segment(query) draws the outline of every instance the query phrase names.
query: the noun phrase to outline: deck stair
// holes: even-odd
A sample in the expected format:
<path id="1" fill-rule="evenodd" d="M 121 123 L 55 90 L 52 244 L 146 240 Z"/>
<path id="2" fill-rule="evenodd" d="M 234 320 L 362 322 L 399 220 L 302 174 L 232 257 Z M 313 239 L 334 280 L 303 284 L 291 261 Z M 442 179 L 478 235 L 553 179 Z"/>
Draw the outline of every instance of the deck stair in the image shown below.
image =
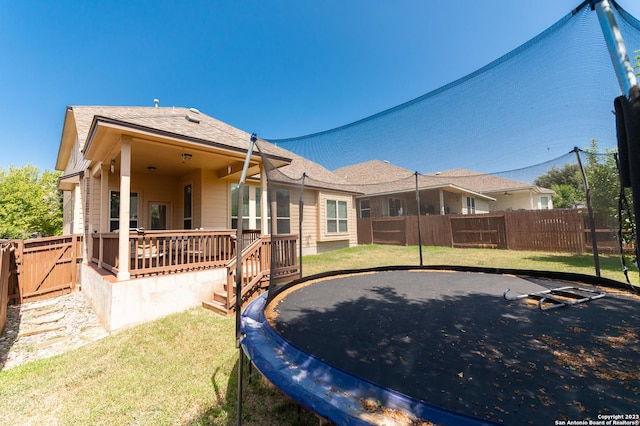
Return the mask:
<path id="1" fill-rule="evenodd" d="M 271 236 L 263 236 L 249 244 L 242 252 L 242 284 L 241 297 L 243 305 L 267 288 L 272 272 L 277 283 L 294 279 L 299 277 L 299 268 L 296 255 L 295 246 L 298 236 L 292 235 L 275 237 L 276 263 L 277 267 L 270 271 L 269 266 L 271 258 Z M 203 301 L 201 306 L 223 315 L 227 315 L 235 310 L 236 300 L 236 272 L 237 258 L 234 257 L 226 266 L 227 272 L 227 278 L 222 290 L 214 292 L 212 300 Z"/>

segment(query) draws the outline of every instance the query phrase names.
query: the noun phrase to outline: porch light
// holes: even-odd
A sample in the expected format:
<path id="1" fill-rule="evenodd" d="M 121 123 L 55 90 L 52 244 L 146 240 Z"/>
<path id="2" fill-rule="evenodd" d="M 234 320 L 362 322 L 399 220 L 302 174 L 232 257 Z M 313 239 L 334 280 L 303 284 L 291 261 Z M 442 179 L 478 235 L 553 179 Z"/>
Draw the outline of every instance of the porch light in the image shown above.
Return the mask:
<path id="1" fill-rule="evenodd" d="M 186 161 L 191 159 L 192 158 L 192 154 L 184 153 L 180 156 L 182 156 L 182 162 L 184 163 Z"/>
<path id="2" fill-rule="evenodd" d="M 156 171 L 156 167 L 154 166 L 148 166 L 147 169 L 150 173 L 154 173 Z"/>
<path id="3" fill-rule="evenodd" d="M 113 174 L 115 171 L 115 160 L 112 159 L 110 165 L 110 172 Z"/>

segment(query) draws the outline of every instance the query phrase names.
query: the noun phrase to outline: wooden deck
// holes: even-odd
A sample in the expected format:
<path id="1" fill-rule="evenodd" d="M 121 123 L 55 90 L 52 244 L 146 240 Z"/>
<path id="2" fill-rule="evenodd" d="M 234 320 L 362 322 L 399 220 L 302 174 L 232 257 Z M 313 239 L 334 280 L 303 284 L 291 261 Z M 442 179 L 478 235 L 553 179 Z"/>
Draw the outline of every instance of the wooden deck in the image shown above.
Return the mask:
<path id="1" fill-rule="evenodd" d="M 226 315 L 235 309 L 236 257 L 236 244 L 235 231 L 188 231 L 165 231 L 131 232 L 128 259 L 131 279 L 214 269 L 226 269 L 226 279 L 222 290 L 211 295 L 209 300 L 203 301 L 203 306 Z M 71 292 L 76 288 L 78 277 L 78 265 L 82 260 L 82 235 L 75 235 L 11 242 L 3 246 L 1 285 L 2 293 L 9 298 L 9 303 L 20 303 L 47 298 Z M 243 240 L 244 249 L 241 257 L 242 265 L 242 304 L 267 286 L 272 277 L 278 283 L 298 278 L 300 274 L 297 253 L 297 235 L 278 235 L 273 238 L 260 235 L 259 231 L 250 230 L 244 233 Z M 104 274 L 104 279 L 115 282 L 120 262 L 118 254 L 118 233 L 110 233 L 101 235 L 96 233 L 91 238 L 91 264 Z M 101 242 L 103 252 L 101 265 L 98 258 Z"/>

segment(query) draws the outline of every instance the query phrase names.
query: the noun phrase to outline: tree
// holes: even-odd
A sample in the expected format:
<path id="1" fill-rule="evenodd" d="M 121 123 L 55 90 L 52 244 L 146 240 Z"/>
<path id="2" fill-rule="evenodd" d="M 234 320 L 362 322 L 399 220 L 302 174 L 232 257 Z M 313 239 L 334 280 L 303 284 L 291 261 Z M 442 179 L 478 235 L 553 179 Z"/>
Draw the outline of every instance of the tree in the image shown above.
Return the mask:
<path id="1" fill-rule="evenodd" d="M 544 174 L 535 179 L 534 184 L 541 187 L 553 189 L 556 193 L 552 198 L 554 207 L 559 208 L 570 208 L 574 207 L 578 204 L 584 204 L 585 200 L 584 186 L 581 172 L 577 164 L 565 164 L 562 168 L 554 166 Z"/>
<path id="2" fill-rule="evenodd" d="M 572 185 L 568 184 L 555 184 L 550 187 L 556 194 L 552 197 L 554 208 L 573 208 L 580 204 L 584 204 L 584 198 L 585 200 L 584 192 Z"/>
<path id="3" fill-rule="evenodd" d="M 588 161 L 584 166 L 591 193 L 591 202 L 594 212 L 610 218 L 617 218 L 618 204 L 618 199 L 620 195 L 620 183 L 617 165 L 614 155 L 614 151 L 605 149 L 605 153 L 599 153 L 597 141 L 594 138 L 591 143 L 591 148 L 584 150 Z"/>
<path id="4" fill-rule="evenodd" d="M 18 239 L 27 238 L 38 234 L 48 236 L 61 234 L 63 221 L 62 210 L 62 193 L 57 188 L 57 180 L 60 174 L 59 172 L 45 171 L 41 174 L 38 168 L 32 165 L 28 165 L 20 168 L 10 167 L 8 171 L 0 169 L 0 238 L 7 238 Z"/>

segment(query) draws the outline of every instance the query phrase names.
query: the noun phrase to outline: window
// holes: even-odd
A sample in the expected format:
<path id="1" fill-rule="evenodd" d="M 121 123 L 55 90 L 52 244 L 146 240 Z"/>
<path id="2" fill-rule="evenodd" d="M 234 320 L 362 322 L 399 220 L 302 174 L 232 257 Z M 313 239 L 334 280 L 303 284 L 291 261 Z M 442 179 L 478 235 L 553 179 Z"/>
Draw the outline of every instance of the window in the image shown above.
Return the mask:
<path id="1" fill-rule="evenodd" d="M 278 189 L 276 192 L 276 202 L 277 206 L 276 217 L 277 234 L 286 234 L 290 233 L 290 195 L 288 190 L 284 190 Z"/>
<path id="2" fill-rule="evenodd" d="M 540 200 L 541 209 L 549 209 L 549 197 L 547 196 L 542 196 L 541 195 Z"/>
<path id="3" fill-rule="evenodd" d="M 261 192 L 260 187 L 250 186 L 245 186 L 243 193 L 243 207 L 242 211 L 243 223 L 243 229 L 261 229 Z M 231 229 L 237 229 L 238 221 L 238 196 L 239 184 L 231 184 Z"/>
<path id="4" fill-rule="evenodd" d="M 390 198 L 388 201 L 389 207 L 389 216 L 402 216 L 404 211 L 403 206 L 403 200 Z"/>
<path id="5" fill-rule="evenodd" d="M 280 189 L 276 189 L 276 234 L 288 234 L 291 232 L 290 221 L 290 194 L 288 190 Z M 271 206 L 269 192 L 268 194 L 268 208 L 267 212 L 268 216 L 267 226 L 271 227 Z"/>
<path id="6" fill-rule="evenodd" d="M 120 200 L 120 191 L 111 191 L 110 196 L 110 220 L 109 229 L 111 233 L 119 228 Z M 138 194 L 133 191 L 130 195 L 130 213 L 129 228 L 138 228 Z"/>
<path id="7" fill-rule="evenodd" d="M 166 230 L 168 221 L 169 211 L 170 206 L 169 203 L 159 202 L 151 202 L 149 204 L 150 226 L 151 230 Z"/>
<path id="8" fill-rule="evenodd" d="M 467 213 L 468 214 L 475 214 L 475 199 L 471 197 L 466 197 Z"/>
<path id="9" fill-rule="evenodd" d="M 326 200 L 327 214 L 327 233 L 344 233 L 348 232 L 347 207 L 347 201 L 330 200 Z"/>
<path id="10" fill-rule="evenodd" d="M 360 218 L 367 218 L 371 217 L 370 200 L 366 199 L 368 200 L 360 200 Z"/>
<path id="11" fill-rule="evenodd" d="M 192 229 L 192 185 L 191 184 L 184 186 L 184 195 L 183 200 L 184 198 L 184 222 L 183 229 Z"/>

